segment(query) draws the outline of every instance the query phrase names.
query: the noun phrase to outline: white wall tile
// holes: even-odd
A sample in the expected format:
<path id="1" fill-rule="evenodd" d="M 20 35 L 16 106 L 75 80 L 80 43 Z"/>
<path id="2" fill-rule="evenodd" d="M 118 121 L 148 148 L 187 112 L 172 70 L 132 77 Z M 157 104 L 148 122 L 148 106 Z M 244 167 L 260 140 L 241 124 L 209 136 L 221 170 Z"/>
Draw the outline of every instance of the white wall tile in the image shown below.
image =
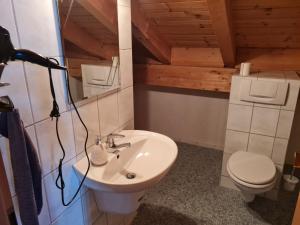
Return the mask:
<path id="1" fill-rule="evenodd" d="M 134 119 L 131 120 L 126 123 L 122 125 L 118 128 L 118 132 L 122 131 L 123 130 L 134 130 Z"/>
<path id="2" fill-rule="evenodd" d="M 283 106 L 281 106 L 281 109 L 286 110 L 295 111 L 296 106 L 298 98 L 299 88 L 299 84 L 291 84 L 292 80 L 289 85 L 288 95 L 287 97 L 286 104 Z"/>
<path id="3" fill-rule="evenodd" d="M 131 87 L 124 89 L 119 92 L 118 93 L 119 114 L 119 124 L 120 126 L 133 119 L 134 115 L 133 96 L 133 88 Z"/>
<path id="4" fill-rule="evenodd" d="M 97 206 L 94 195 L 92 191 L 87 191 L 86 193 L 81 196 L 82 205 L 84 214 L 85 222 L 86 225 L 91 225 L 96 221 L 100 214 L 100 213 Z"/>
<path id="5" fill-rule="evenodd" d="M 252 107 L 250 106 L 241 105 L 229 104 L 228 118 L 227 125 L 227 129 L 229 129 L 239 131 L 249 132 L 251 123 L 252 109 Z"/>
<path id="6" fill-rule="evenodd" d="M 0 96 L 7 95 L 11 98 L 15 106 L 15 108 L 19 109 L 20 114 L 21 118 L 23 121 L 25 126 L 29 126 L 28 125 L 33 123 L 33 119 L 30 104 L 27 88 L 25 78 L 23 64 L 20 62 L 9 62 L 7 66 L 5 66 L 2 76 L 1 82 L 6 82 L 11 84 L 10 86 L 2 87 L 0 89 Z"/>
<path id="7" fill-rule="evenodd" d="M 87 147 L 91 146 L 95 144 L 96 137 L 101 134 L 100 133 L 99 127 L 98 106 L 97 101 L 94 101 L 94 102 L 84 105 L 79 108 L 78 109 L 80 115 L 83 121 L 86 125 L 88 129 L 89 133 L 89 137 L 87 145 Z M 76 149 L 76 153 L 78 154 L 84 151 L 84 145 L 86 136 L 86 132 L 77 115 L 75 111 L 76 110 L 72 110 L 72 116 L 74 129 L 75 139 Z"/>
<path id="8" fill-rule="evenodd" d="M 56 11 L 54 1 L 49 1 L 33 0 L 29 1 L 25 0 L 13 0 L 20 39 L 21 47 L 27 49 L 29 49 L 38 53 L 45 56 L 61 56 L 61 49 L 59 29 L 56 16 Z"/>
<path id="9" fill-rule="evenodd" d="M 25 70 L 28 83 L 29 93 L 32 106 L 34 121 L 37 122 L 46 118 L 49 117 L 50 113 L 52 109 L 52 98 L 50 88 L 49 77 L 47 69 L 36 65 L 27 63 L 25 66 Z M 64 112 L 67 108 L 66 104 L 65 93 L 64 73 L 58 70 L 52 70 L 53 80 L 56 96 L 57 102 L 59 106 L 60 112 Z"/>
<path id="10" fill-rule="evenodd" d="M 43 183 L 43 187 L 42 185 L 43 191 L 43 207 L 41 212 L 39 216 L 39 223 L 42 224 L 50 224 L 50 217 L 49 212 L 48 203 L 46 195 L 46 189 L 45 191 L 44 180 Z"/>
<path id="11" fill-rule="evenodd" d="M 123 50 L 120 50 L 120 67 L 121 81 L 121 85 L 122 89 L 127 88 L 125 87 L 133 86 L 133 68 L 132 53 L 132 49 L 127 49 Z"/>
<path id="12" fill-rule="evenodd" d="M 235 104 L 246 105 L 253 106 L 253 103 L 249 102 L 243 101 L 240 100 L 240 93 L 241 83 L 244 78 L 245 77 L 237 76 L 233 76 L 232 79 L 231 84 L 230 97 L 229 102 Z"/>
<path id="13" fill-rule="evenodd" d="M 58 216 L 67 208 L 62 205 L 61 199 L 61 195 L 60 190 L 56 187 L 55 183 L 58 173 L 57 169 L 51 173 L 44 177 L 44 181 L 46 189 L 46 194 L 47 196 L 49 209 L 50 217 L 52 221 L 58 217 Z M 66 202 L 68 202 L 74 194 L 78 187 L 79 182 L 74 170 L 72 166 L 76 163 L 76 159 L 73 159 L 63 165 L 63 175 L 65 183 L 65 190 L 64 190 Z M 77 197 L 78 199 L 80 194 L 79 193 Z"/>
<path id="14" fill-rule="evenodd" d="M 101 136 L 105 136 L 111 133 L 117 129 L 119 124 L 118 107 L 118 93 L 114 93 L 112 94 L 104 97 L 98 100 L 99 115 L 100 121 L 100 130 Z"/>
<path id="15" fill-rule="evenodd" d="M 84 221 L 83 220 L 83 216 L 82 207 L 80 199 L 79 199 L 70 207 L 65 210 L 62 215 L 57 218 L 52 225 L 85 225 Z"/>
<path id="16" fill-rule="evenodd" d="M 289 138 L 290 136 L 292 125 L 293 121 L 294 113 L 293 111 L 286 111 L 282 110 L 281 109 L 278 123 L 277 134 L 276 132 L 276 137 L 285 138 Z"/>
<path id="17" fill-rule="evenodd" d="M 250 134 L 248 147 L 248 151 L 268 156 L 269 157 L 271 157 L 273 145 L 274 139 L 273 137 L 263 136 L 262 135 Z"/>
<path id="18" fill-rule="evenodd" d="M 237 151 L 246 151 L 248 142 L 249 133 L 234 131 L 230 130 L 226 130 L 225 145 L 224 151 L 228 153 L 233 153 Z"/>
<path id="19" fill-rule="evenodd" d="M 262 108 L 258 107 L 254 107 L 253 112 L 251 128 L 251 133 L 266 135 L 271 136 L 275 136 L 276 132 L 277 123 L 278 123 L 279 114 L 279 110 L 275 109 Z"/>
<path id="20" fill-rule="evenodd" d="M 272 159 L 274 163 L 280 164 L 284 164 L 286 154 L 288 143 L 288 139 L 275 138 L 273 150 L 272 155 Z"/>
<path id="21" fill-rule="evenodd" d="M 132 44 L 131 19 L 131 8 L 123 5 L 118 5 L 118 25 L 119 45 L 119 49 L 130 49 L 132 48 Z"/>
<path id="22" fill-rule="evenodd" d="M 59 163 L 59 159 L 63 156 L 62 155 L 61 149 L 57 139 L 55 125 L 56 124 L 55 120 L 47 119 L 47 120 L 40 122 L 36 124 L 36 129 L 40 155 L 41 159 L 42 167 L 43 174 L 46 174 L 55 169 L 56 169 Z M 64 146 L 66 153 L 65 162 L 76 156 L 75 149 L 74 136 L 72 123 L 71 112 L 67 112 L 62 114 L 59 120 L 59 129 L 60 137 Z"/>
<path id="23" fill-rule="evenodd" d="M 2 26 L 9 31 L 11 39 L 12 42 L 15 48 L 20 48 L 19 43 L 16 26 L 14 19 L 12 3 L 10 0 L 0 0 L 0 5 L 1 5 L 0 9 L 0 13 L 1 17 L 0 26 Z"/>
<path id="24" fill-rule="evenodd" d="M 228 172 L 227 171 L 227 164 L 229 157 L 230 159 L 231 154 L 229 153 L 224 152 L 223 155 L 222 166 L 222 170 L 221 174 L 224 176 L 229 176 Z"/>

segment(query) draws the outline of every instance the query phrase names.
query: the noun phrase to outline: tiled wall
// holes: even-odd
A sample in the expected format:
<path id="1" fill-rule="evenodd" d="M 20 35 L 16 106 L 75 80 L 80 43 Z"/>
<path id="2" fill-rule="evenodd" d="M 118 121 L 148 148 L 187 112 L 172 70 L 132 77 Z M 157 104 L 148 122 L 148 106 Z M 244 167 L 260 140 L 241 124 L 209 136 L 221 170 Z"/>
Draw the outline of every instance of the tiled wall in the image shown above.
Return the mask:
<path id="1" fill-rule="evenodd" d="M 299 91 L 300 81 L 297 75 L 292 72 L 272 72 L 268 73 L 260 73 L 249 77 L 233 76 L 230 96 L 225 145 L 223 159 L 222 170 L 221 185 L 226 187 L 235 188 L 228 175 L 226 168 L 227 161 L 232 154 L 237 151 L 247 151 L 265 155 L 271 158 L 275 164 L 280 175 L 282 171 L 285 160 L 292 125 Z M 267 80 L 281 82 L 289 82 L 289 88 L 286 103 L 282 106 L 278 106 L 240 101 L 240 93 L 241 81 L 244 79 Z M 276 197 L 276 193 L 279 187 L 280 181 L 274 190 L 266 194 L 271 198 Z"/>
<path id="2" fill-rule="evenodd" d="M 60 225 L 70 224 L 75 225 L 88 225 L 92 224 L 105 225 L 123 225 L 129 222 L 130 217 L 119 216 L 99 212 L 92 192 L 84 188 L 74 203 L 69 207 L 62 207 L 59 190 L 55 186 L 55 180 L 57 173 L 58 159 L 62 156 L 55 133 L 55 122 L 48 117 L 52 107 L 52 101 L 50 93 L 48 73 L 47 69 L 28 63 L 24 64 L 20 62 L 11 62 L 5 68 L 2 81 L 11 83 L 11 86 L 0 88 L 0 95 L 9 95 L 20 112 L 24 123 L 37 149 L 42 167 L 44 191 L 44 205 L 39 218 L 41 225 L 47 225 L 51 224 Z M 134 128 L 133 116 L 132 60 L 131 37 L 131 16 L 130 1 L 120 0 L 118 3 L 120 43 L 120 66 L 122 87 L 118 90 L 103 97 L 96 97 L 80 106 L 79 110 L 90 132 L 89 146 L 93 145 L 95 138 L 99 134 L 103 137 L 112 132 L 118 131 L 124 128 Z M 49 57 L 55 57 L 62 62 L 62 53 L 55 2 L 51 0 L 0 0 L 1 25 L 9 29 L 15 48 L 24 48 L 32 50 Z M 67 200 L 72 195 L 77 187 L 78 181 L 72 168 L 73 164 L 84 156 L 83 151 L 84 133 L 83 128 L 75 114 L 70 108 L 66 100 L 66 91 L 64 77 L 62 72 L 53 70 L 53 74 L 57 98 L 61 113 L 60 123 L 59 127 L 62 139 L 66 149 L 67 157 L 63 166 L 65 181 L 67 185 L 65 191 Z M 13 177 L 11 168 L 8 141 L 4 138 L 0 138 L 0 146 L 5 165 L 15 209 L 18 215 L 17 197 L 14 190 Z"/>

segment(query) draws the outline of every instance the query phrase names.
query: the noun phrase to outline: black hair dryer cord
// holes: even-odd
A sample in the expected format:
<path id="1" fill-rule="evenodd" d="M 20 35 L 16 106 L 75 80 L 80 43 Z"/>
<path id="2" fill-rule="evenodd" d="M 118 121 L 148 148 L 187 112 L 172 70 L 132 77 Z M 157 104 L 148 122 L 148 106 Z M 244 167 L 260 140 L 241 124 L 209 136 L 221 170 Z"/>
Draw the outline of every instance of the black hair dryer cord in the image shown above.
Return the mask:
<path id="1" fill-rule="evenodd" d="M 76 198 L 86 178 L 90 168 L 90 161 L 87 150 L 87 144 L 89 133 L 87 128 L 81 117 L 75 104 L 72 97 L 70 90 L 69 77 L 68 70 L 66 70 L 66 78 L 67 88 L 71 103 L 79 119 L 85 130 L 86 134 L 86 136 L 84 146 L 85 153 L 88 161 L 88 167 L 85 174 L 78 187 L 75 193 L 70 199 L 67 203 L 65 197 L 64 190 L 66 186 L 64 181 L 63 174 L 63 162 L 65 158 L 66 153 L 59 134 L 59 116 L 60 118 L 59 108 L 56 99 L 55 91 L 53 83 L 52 75 L 50 66 L 48 68 L 50 83 L 50 88 L 53 100 L 53 108 L 50 114 L 51 118 L 55 117 L 56 119 L 56 133 L 59 144 L 62 151 L 63 155 L 59 162 L 58 171 L 58 175 L 55 183 L 56 183 L 57 188 L 60 189 L 61 193 L 61 200 L 63 205 L 65 206 L 69 206 Z M 49 58 L 49 60 L 51 60 L 55 61 L 58 66 L 59 62 L 54 58 Z"/>

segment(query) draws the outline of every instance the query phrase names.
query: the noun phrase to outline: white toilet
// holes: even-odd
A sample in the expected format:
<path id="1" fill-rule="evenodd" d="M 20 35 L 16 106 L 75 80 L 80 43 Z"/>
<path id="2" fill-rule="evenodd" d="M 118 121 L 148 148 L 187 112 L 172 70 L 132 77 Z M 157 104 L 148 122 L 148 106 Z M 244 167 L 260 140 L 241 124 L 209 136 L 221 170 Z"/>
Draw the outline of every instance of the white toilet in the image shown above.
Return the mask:
<path id="1" fill-rule="evenodd" d="M 276 168 L 272 160 L 266 156 L 254 153 L 242 151 L 238 151 L 231 155 L 227 163 L 227 170 L 229 175 L 233 182 L 241 191 L 246 202 L 250 202 L 254 200 L 256 194 L 260 194 L 272 190 L 276 183 Z"/>

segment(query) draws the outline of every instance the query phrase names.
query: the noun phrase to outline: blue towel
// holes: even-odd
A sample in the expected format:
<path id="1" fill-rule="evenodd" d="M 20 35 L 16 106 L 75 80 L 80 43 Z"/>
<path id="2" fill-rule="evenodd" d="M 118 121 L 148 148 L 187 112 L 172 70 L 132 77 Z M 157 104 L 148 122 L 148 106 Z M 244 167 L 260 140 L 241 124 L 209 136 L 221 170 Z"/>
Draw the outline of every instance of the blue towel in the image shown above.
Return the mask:
<path id="1" fill-rule="evenodd" d="M 23 225 L 39 225 L 38 219 L 38 215 L 41 211 L 43 205 L 42 190 L 42 180 L 41 169 L 36 151 L 34 146 L 22 123 L 18 110 L 16 108 L 11 112 L 3 112 L 0 116 L 0 134 L 9 139 L 11 159 L 12 168 L 14 177 L 15 190 L 17 194 L 21 221 Z"/>

